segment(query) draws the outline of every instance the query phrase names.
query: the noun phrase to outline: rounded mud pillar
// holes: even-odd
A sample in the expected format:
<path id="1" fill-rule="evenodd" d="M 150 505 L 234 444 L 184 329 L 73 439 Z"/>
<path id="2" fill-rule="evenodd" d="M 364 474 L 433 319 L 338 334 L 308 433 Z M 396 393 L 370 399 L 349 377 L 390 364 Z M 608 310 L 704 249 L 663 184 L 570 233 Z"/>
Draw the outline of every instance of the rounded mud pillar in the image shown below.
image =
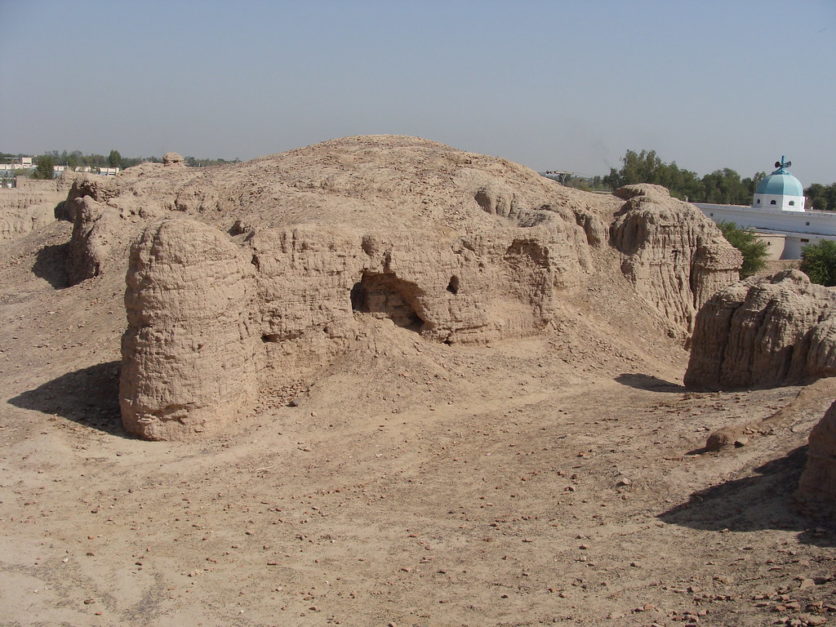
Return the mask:
<path id="1" fill-rule="evenodd" d="M 119 397 L 123 424 L 128 431 L 144 438 L 158 440 L 186 439 L 219 431 L 227 424 L 253 407 L 257 399 L 256 329 L 251 320 L 255 295 L 254 269 L 248 258 L 225 234 L 210 226 L 187 219 L 169 219 L 148 227 L 131 249 L 125 298 L 128 328 L 122 339 L 122 362 Z"/>

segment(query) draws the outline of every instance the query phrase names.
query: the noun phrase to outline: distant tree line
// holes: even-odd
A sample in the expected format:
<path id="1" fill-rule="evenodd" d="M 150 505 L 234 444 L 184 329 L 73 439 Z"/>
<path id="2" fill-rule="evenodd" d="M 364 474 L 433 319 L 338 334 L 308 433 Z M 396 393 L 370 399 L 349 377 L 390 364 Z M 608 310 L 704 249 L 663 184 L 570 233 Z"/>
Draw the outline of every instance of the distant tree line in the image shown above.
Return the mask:
<path id="1" fill-rule="evenodd" d="M 763 172 L 757 172 L 751 177 L 741 178 L 737 172 L 729 168 L 719 169 L 700 177 L 694 172 L 678 167 L 675 162 L 666 163 L 653 151 L 639 151 L 627 150 L 620 169 L 611 168 L 608 175 L 589 177 L 566 176 L 563 184 L 589 191 L 612 190 L 627 184 L 646 183 L 658 184 L 668 188 L 674 197 L 692 202 L 750 205 L 757 185 L 767 174 Z M 814 183 L 804 190 L 812 209 L 836 211 L 836 182 L 828 186 Z"/>
<path id="2" fill-rule="evenodd" d="M 33 178 L 51 178 L 53 165 L 63 165 L 70 169 L 85 167 L 97 168 L 114 167 L 125 169 L 146 162 L 161 163 L 161 157 L 123 157 L 118 150 L 113 149 L 107 156 L 99 154 L 84 154 L 80 151 L 49 151 L 34 158 L 33 162 L 36 167 L 32 174 Z M 197 158 L 187 155 L 184 159 L 186 165 L 193 167 L 202 167 L 235 163 L 241 160 L 209 159 Z M 21 157 L 26 155 L 0 152 L 0 163 L 10 163 L 18 161 Z M 48 171 L 49 175 L 45 176 Z"/>
<path id="3" fill-rule="evenodd" d="M 812 209 L 823 210 L 828 210 L 832 211 L 836 210 L 836 182 L 828 186 L 816 183 L 812 183 L 809 187 L 805 189 L 805 196 L 810 200 Z"/>

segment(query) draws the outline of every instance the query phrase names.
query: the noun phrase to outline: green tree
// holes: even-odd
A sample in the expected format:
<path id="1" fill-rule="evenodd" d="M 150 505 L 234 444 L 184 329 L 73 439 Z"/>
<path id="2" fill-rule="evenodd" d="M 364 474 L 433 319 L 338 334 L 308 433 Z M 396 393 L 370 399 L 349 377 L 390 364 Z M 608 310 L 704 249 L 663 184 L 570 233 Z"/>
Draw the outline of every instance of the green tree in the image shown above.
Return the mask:
<path id="1" fill-rule="evenodd" d="M 668 188 L 673 196 L 681 199 L 698 200 L 702 195 L 702 183 L 695 173 L 678 167 L 675 162 L 668 164 L 662 161 L 653 150 L 636 152 L 628 149 L 622 160 L 622 168 L 618 170 L 611 169 L 609 175 L 603 177 L 602 182 L 613 189 L 629 184 L 644 183 L 658 184 Z"/>
<path id="2" fill-rule="evenodd" d="M 649 183 L 661 185 L 669 189 L 672 196 L 693 202 L 708 202 L 722 204 L 750 205 L 757 184 L 767 175 L 763 172 L 756 172 L 754 176 L 741 179 L 737 172 L 729 168 L 718 169 L 700 178 L 696 173 L 677 166 L 676 162 L 666 163 L 659 158 L 655 151 L 642 150 L 638 152 L 628 149 L 621 161 L 623 166 L 618 170 L 611 168 L 609 174 L 602 178 L 602 183 L 613 189 L 629 184 L 642 183 Z M 829 201 L 828 188 L 820 186 L 826 196 L 818 203 L 826 206 Z M 836 194 L 836 184 L 833 192 Z"/>
<path id="3" fill-rule="evenodd" d="M 110 151 L 108 158 L 108 163 L 109 167 L 121 167 L 122 159 L 121 154 L 115 149 Z"/>
<path id="4" fill-rule="evenodd" d="M 743 264 L 740 270 L 740 278 L 745 278 L 754 274 L 765 267 L 768 248 L 765 242 L 758 240 L 754 231 L 746 228 L 742 228 L 732 222 L 722 222 L 717 225 L 728 242 L 740 251 L 743 256 Z"/>
<path id="5" fill-rule="evenodd" d="M 741 182 L 746 189 L 745 200 L 737 204 L 750 205 L 751 203 L 757 186 L 766 176 L 766 172 L 760 171 L 755 173 L 753 177 L 746 177 Z"/>
<path id="6" fill-rule="evenodd" d="M 836 211 L 836 183 L 827 186 L 817 183 L 813 183 L 804 191 L 811 208 L 817 210 L 827 210 Z"/>
<path id="7" fill-rule="evenodd" d="M 32 175 L 32 178 L 41 179 L 52 179 L 54 176 L 54 158 L 50 155 L 46 154 L 35 158 L 36 167 Z"/>
<path id="8" fill-rule="evenodd" d="M 77 151 L 73 151 L 67 155 L 66 164 L 70 169 L 74 169 L 82 164 L 81 160 L 83 156 L 81 152 L 76 150 Z"/>
<path id="9" fill-rule="evenodd" d="M 828 240 L 822 240 L 816 243 L 805 246 L 802 250 L 802 260 L 800 269 L 807 274 L 812 282 L 827 286 L 832 286 L 836 285 L 836 241 Z"/>
<path id="10" fill-rule="evenodd" d="M 729 168 L 725 168 L 705 175 L 702 179 L 704 191 L 702 198 L 704 202 L 723 204 L 741 204 L 750 205 L 752 196 L 747 182 L 741 180 L 737 172 Z"/>
<path id="11" fill-rule="evenodd" d="M 624 185 L 640 183 L 652 183 L 656 178 L 656 174 L 662 163 L 661 159 L 656 155 L 655 151 L 649 151 L 643 150 L 638 153 L 632 150 L 627 150 L 622 160 L 622 169 L 616 170 L 611 168 L 609 175 L 604 177 L 604 182 L 614 189 Z"/>
<path id="12" fill-rule="evenodd" d="M 121 168 L 124 169 L 135 166 L 147 160 L 143 158 L 127 158 L 123 157 L 121 163 Z"/>

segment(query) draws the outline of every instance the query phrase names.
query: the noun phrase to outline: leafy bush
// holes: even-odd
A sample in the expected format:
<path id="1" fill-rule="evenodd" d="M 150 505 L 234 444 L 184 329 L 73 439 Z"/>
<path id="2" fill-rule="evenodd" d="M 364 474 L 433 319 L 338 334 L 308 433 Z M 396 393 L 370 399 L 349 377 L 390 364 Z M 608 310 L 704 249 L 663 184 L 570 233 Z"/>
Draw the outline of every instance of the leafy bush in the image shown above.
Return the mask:
<path id="1" fill-rule="evenodd" d="M 718 226 L 729 243 L 740 251 L 743 256 L 743 262 L 740 272 L 740 278 L 749 277 L 764 268 L 768 251 L 768 247 L 766 243 L 757 239 L 755 232 L 748 228 L 742 228 L 731 222 L 720 222 Z"/>
<path id="2" fill-rule="evenodd" d="M 35 158 L 36 167 L 32 175 L 32 178 L 41 179 L 52 179 L 54 175 L 53 169 L 54 165 L 54 159 L 49 155 L 43 155 Z"/>
<path id="3" fill-rule="evenodd" d="M 805 246 L 802 250 L 802 260 L 800 269 L 807 274 L 812 282 L 827 286 L 832 286 L 836 285 L 836 241 L 826 240 L 822 240 L 816 243 Z"/>

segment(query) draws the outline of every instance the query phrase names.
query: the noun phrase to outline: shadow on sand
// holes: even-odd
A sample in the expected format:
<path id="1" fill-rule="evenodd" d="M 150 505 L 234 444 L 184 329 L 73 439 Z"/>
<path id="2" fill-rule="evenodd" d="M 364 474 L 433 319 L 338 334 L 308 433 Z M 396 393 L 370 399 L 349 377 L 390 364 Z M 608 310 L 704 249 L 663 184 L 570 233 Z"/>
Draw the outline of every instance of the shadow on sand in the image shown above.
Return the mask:
<path id="1" fill-rule="evenodd" d="M 793 495 L 806 459 L 806 446 L 797 448 L 783 457 L 771 461 L 755 469 L 757 475 L 727 482 L 692 494 L 689 501 L 657 516 L 666 523 L 702 530 L 716 531 L 743 532 L 768 529 L 780 529 L 800 532 L 799 539 L 802 543 L 825 547 L 836 547 L 836 529 L 825 530 L 817 527 L 823 522 L 804 517 L 796 510 Z"/>
<path id="2" fill-rule="evenodd" d="M 118 383 L 119 361 L 110 361 L 68 373 L 25 392 L 9 400 L 10 404 L 18 407 L 63 417 L 85 426 L 103 431 L 109 434 L 128 438 L 132 437 L 122 428 L 118 400 Z"/>
<path id="3" fill-rule="evenodd" d="M 624 373 L 616 377 L 615 380 L 623 385 L 639 389 L 650 391 L 670 393 L 680 393 L 688 391 L 684 386 L 666 381 L 657 377 L 649 375 L 637 373 Z"/>
<path id="4" fill-rule="evenodd" d="M 65 244 L 45 246 L 37 252 L 35 263 L 33 264 L 32 271 L 36 276 L 45 280 L 55 289 L 62 289 L 68 287 L 69 281 L 66 268 L 68 249 L 68 244 Z"/>

